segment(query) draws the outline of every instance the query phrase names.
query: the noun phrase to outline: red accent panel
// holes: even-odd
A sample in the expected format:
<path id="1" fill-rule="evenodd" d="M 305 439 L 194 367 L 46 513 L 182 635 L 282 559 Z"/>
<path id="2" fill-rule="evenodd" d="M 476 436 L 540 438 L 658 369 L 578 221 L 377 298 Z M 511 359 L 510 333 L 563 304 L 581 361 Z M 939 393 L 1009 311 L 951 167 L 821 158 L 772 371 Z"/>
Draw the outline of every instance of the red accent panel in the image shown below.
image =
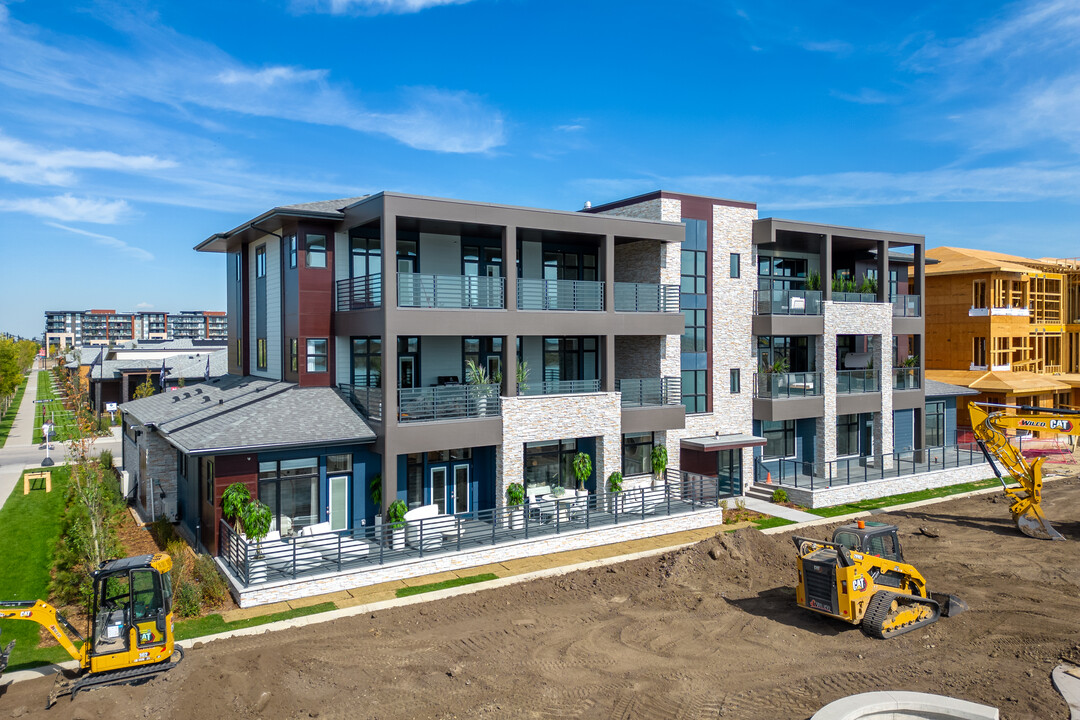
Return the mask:
<path id="1" fill-rule="evenodd" d="M 335 375 L 332 327 L 332 315 L 334 304 L 334 229 L 332 225 L 309 224 L 298 227 L 298 239 L 300 246 L 298 265 L 298 355 L 299 385 L 304 386 L 333 386 Z M 310 338 L 325 338 L 327 342 L 327 373 L 308 373 L 306 369 L 306 340 Z M 306 247 L 308 233 L 325 235 L 327 239 L 326 268 L 307 268 Z"/>
<path id="2" fill-rule="evenodd" d="M 212 528 L 201 527 L 202 541 L 211 555 L 216 555 L 219 525 L 222 519 L 221 498 L 224 491 L 228 486 L 236 482 L 241 482 L 248 488 L 253 498 L 257 497 L 258 488 L 257 481 L 258 465 L 257 454 L 247 455 L 223 455 L 214 457 L 215 472 L 214 483 L 214 508 Z"/>
<path id="3" fill-rule="evenodd" d="M 689 472 L 706 475 L 716 475 L 718 470 L 717 461 L 718 455 L 715 453 L 709 453 L 697 450 L 683 449 L 680 452 L 680 469 L 684 471 Z"/>

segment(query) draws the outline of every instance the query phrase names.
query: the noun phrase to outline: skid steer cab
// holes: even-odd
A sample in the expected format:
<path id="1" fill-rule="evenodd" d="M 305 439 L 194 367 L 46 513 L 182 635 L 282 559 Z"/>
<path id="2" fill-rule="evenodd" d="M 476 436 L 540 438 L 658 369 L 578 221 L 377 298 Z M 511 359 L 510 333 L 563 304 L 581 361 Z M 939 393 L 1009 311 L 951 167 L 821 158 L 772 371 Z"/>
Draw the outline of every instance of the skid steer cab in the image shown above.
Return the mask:
<path id="1" fill-rule="evenodd" d="M 931 594 L 921 573 L 914 567 L 905 563 L 896 525 L 877 522 L 860 522 L 837 527 L 831 542 L 798 537 L 792 538 L 798 550 L 798 581 L 796 599 L 798 605 L 812 611 L 862 626 L 864 633 L 877 638 L 887 638 L 906 633 L 967 609 L 963 601 L 951 595 Z"/>

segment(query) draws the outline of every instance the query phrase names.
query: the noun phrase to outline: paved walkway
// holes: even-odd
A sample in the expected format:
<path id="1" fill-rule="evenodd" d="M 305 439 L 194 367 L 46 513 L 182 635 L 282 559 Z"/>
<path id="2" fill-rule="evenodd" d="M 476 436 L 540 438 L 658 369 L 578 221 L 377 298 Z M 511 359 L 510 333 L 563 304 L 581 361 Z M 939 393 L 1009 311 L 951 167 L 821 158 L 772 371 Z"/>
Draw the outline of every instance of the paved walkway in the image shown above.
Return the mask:
<path id="1" fill-rule="evenodd" d="M 764 514 L 782 518 L 796 522 L 807 522 L 820 519 L 820 516 L 775 504 L 754 497 L 744 496 L 734 500 L 744 502 L 746 508 Z"/>

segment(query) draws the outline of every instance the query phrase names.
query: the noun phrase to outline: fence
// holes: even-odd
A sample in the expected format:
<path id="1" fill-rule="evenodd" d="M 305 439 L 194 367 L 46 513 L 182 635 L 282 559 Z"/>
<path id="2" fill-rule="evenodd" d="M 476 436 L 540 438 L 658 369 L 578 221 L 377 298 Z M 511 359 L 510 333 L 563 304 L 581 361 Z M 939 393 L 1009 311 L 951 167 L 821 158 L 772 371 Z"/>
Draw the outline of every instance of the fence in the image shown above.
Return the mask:
<path id="1" fill-rule="evenodd" d="M 338 280 L 336 286 L 336 305 L 338 311 L 348 311 L 378 307 L 382 305 L 382 290 L 381 273 Z"/>
<path id="2" fill-rule="evenodd" d="M 551 381 L 536 383 L 518 383 L 518 394 L 527 396 L 532 395 L 573 394 L 593 393 L 600 392 L 601 382 L 598 378 L 589 380 L 573 380 Z"/>
<path id="3" fill-rule="evenodd" d="M 764 481 L 766 472 L 772 472 L 773 483 L 812 490 L 935 471 L 949 468 L 976 465 L 986 461 L 982 453 L 975 445 L 949 445 L 917 450 L 903 451 L 885 455 L 876 455 L 848 458 L 825 462 L 810 462 L 791 459 L 768 460 L 756 463 L 756 482 Z"/>
<path id="4" fill-rule="evenodd" d="M 518 308 L 522 310 L 560 310 L 583 311 L 604 311 L 604 283 L 599 281 L 560 280 L 550 279 L 521 278 L 517 282 Z"/>
<path id="5" fill-rule="evenodd" d="M 836 394 L 872 393 L 880 391 L 880 385 L 877 371 L 873 369 L 860 369 L 856 370 L 841 370 L 836 373 Z"/>
<path id="6" fill-rule="evenodd" d="M 799 373 L 755 373 L 754 383 L 755 387 L 755 396 L 761 398 L 784 399 L 796 397 L 820 396 L 823 391 L 823 374 L 819 372 L 803 372 Z"/>
<path id="7" fill-rule="evenodd" d="M 898 367 L 893 369 L 894 380 L 893 387 L 894 390 L 912 390 L 921 388 L 921 373 L 919 368 L 915 367 Z"/>
<path id="8" fill-rule="evenodd" d="M 653 517 L 672 516 L 717 509 L 719 502 L 717 478 L 702 477 L 672 480 L 677 475 L 668 475 L 670 481 L 659 487 L 575 496 L 572 490 L 555 500 L 533 500 L 521 506 L 496 508 L 455 515 L 445 515 L 399 524 L 386 523 L 343 531 L 250 542 L 222 519 L 219 526 L 219 556 L 244 587 L 336 572 L 361 570 L 387 564 L 467 551 L 513 541 L 528 540 L 646 520 Z"/>
<path id="9" fill-rule="evenodd" d="M 504 278 L 499 277 L 425 274 L 420 273 L 398 273 L 398 306 L 403 307 L 414 307 L 460 309 L 502 309 L 504 305 Z"/>
<path id="10" fill-rule="evenodd" d="M 500 384 L 492 384 L 475 385 L 451 385 L 422 388 L 403 388 L 398 390 L 399 406 L 399 421 L 403 423 L 483 417 L 496 417 L 500 415 Z"/>
<path id="11" fill-rule="evenodd" d="M 621 407 L 634 407 L 676 405 L 681 403 L 681 382 L 679 377 L 665 377 L 661 378 L 629 379 L 617 380 L 618 388 L 621 393 Z"/>
<path id="12" fill-rule="evenodd" d="M 892 298 L 893 312 L 893 317 L 919 317 L 921 314 L 921 296 L 915 295 L 898 294 Z"/>
<path id="13" fill-rule="evenodd" d="M 680 306 L 678 285 L 615 282 L 614 291 L 615 310 L 622 312 L 679 312 Z"/>
<path id="14" fill-rule="evenodd" d="M 382 387 L 362 386 L 343 384 L 338 387 L 360 412 L 368 418 L 374 420 L 381 420 L 383 413 L 383 391 Z"/>

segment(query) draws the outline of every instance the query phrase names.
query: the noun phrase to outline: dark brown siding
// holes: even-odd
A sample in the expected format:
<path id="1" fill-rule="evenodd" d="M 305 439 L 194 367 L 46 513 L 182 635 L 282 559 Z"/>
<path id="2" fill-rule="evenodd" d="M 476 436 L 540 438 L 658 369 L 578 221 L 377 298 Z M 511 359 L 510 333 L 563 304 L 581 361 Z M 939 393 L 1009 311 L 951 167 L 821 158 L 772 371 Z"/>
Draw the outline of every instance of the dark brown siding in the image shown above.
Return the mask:
<path id="1" fill-rule="evenodd" d="M 327 239 L 326 268 L 306 268 L 305 252 L 301 251 L 298 266 L 298 289 L 299 385 L 304 386 L 333 386 L 335 376 L 332 319 L 334 288 L 334 229 L 332 225 L 303 224 L 298 228 L 299 243 L 306 248 L 307 233 L 326 235 Z M 308 373 L 306 369 L 306 342 L 307 338 L 323 338 L 328 340 L 327 373 Z"/>
<path id="2" fill-rule="evenodd" d="M 256 498 L 258 493 L 257 478 L 257 455 L 224 455 L 215 457 L 213 512 L 212 528 L 205 527 L 205 519 L 210 519 L 204 515 L 204 526 L 202 530 L 202 541 L 211 555 L 216 555 L 219 525 L 222 519 L 221 498 L 224 491 L 228 486 L 236 482 L 243 483 L 251 493 L 252 498 Z"/>

